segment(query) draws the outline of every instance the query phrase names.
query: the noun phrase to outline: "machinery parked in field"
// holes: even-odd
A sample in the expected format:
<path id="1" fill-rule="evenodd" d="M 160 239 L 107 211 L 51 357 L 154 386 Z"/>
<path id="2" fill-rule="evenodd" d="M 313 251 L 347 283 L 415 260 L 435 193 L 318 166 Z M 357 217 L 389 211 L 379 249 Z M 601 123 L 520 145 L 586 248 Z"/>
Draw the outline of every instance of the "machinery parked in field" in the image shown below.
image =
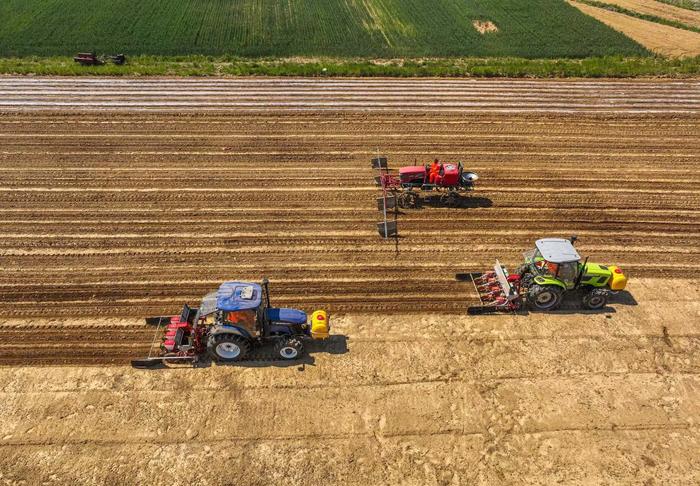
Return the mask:
<path id="1" fill-rule="evenodd" d="M 417 208 L 421 203 L 421 196 L 447 207 L 459 207 L 464 194 L 474 189 L 474 182 L 479 178 L 476 173 L 465 170 L 461 162 L 455 163 L 440 163 L 437 159 L 433 164 L 406 166 L 399 169 L 398 176 L 390 173 L 386 157 L 372 160 L 373 167 L 380 172 L 374 181 L 384 189 L 394 194 L 397 199 L 398 206 L 404 208 Z"/>
<path id="2" fill-rule="evenodd" d="M 304 341 L 308 339 L 325 339 L 329 337 L 330 327 L 327 312 L 320 310 L 314 312 L 309 323 L 305 312 L 294 309 L 270 307 L 269 281 L 265 278 L 261 284 L 235 281 L 222 283 L 217 291 L 207 294 L 196 309 L 185 305 L 180 316 L 171 316 L 148 318 L 146 323 L 159 326 L 148 358 L 132 361 L 133 367 L 146 368 L 169 362 L 196 362 L 205 355 L 217 362 L 235 362 L 245 360 L 253 350 L 267 344 L 274 345 L 274 359 L 294 360 L 304 353 Z M 160 334 L 160 350 L 153 352 Z"/>
<path id="3" fill-rule="evenodd" d="M 116 65 L 123 65 L 126 61 L 126 57 L 124 54 L 120 54 L 100 57 L 96 53 L 92 52 L 93 53 L 79 53 L 74 57 L 74 61 L 82 65 L 87 66 L 102 65 L 109 61 Z"/>
<path id="4" fill-rule="evenodd" d="M 468 308 L 469 314 L 479 314 L 502 311 L 519 311 L 525 302 L 532 310 L 549 311 L 559 308 L 565 296 L 576 291 L 584 308 L 592 310 L 602 309 L 607 304 L 610 294 L 625 289 L 627 278 L 619 267 L 589 263 L 587 258 L 583 261 L 574 247 L 576 236 L 569 239 L 551 238 L 537 240 L 534 249 L 524 253 L 525 261 L 513 274 L 509 274 L 506 268 L 497 261 L 493 272 L 482 273 L 457 274 L 457 280 L 473 282 L 481 300 L 481 305 Z"/>

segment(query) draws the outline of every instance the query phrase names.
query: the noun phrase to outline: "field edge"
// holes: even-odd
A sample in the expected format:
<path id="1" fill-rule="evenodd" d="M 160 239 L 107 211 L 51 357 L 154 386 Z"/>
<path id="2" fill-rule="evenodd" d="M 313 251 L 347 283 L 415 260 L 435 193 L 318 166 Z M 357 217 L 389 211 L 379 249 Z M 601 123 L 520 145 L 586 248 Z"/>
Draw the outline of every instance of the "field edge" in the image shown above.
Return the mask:
<path id="1" fill-rule="evenodd" d="M 661 57 L 595 57 L 576 59 L 475 58 L 443 58 L 382 60 L 357 58 L 244 58 L 226 56 L 144 56 L 129 57 L 126 65 L 80 66 L 70 57 L 26 57 L 0 58 L 0 75 L 92 76 L 96 75 L 115 76 L 284 76 L 329 77 L 349 76 L 358 77 L 496 77 L 521 78 L 617 78 L 662 77 L 687 78 L 700 76 L 700 56 L 681 59 L 669 59 Z"/>

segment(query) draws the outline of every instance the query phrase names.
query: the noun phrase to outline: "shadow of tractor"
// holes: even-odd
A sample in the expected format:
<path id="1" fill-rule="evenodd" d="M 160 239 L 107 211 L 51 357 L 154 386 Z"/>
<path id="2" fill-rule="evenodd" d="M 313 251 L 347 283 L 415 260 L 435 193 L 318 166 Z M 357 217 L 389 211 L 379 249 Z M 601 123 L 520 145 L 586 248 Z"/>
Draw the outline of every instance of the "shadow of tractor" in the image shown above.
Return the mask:
<path id="1" fill-rule="evenodd" d="M 227 363 L 216 363 L 216 366 L 229 366 L 234 367 L 257 368 L 273 367 L 284 368 L 299 366 L 299 371 L 303 371 L 303 367 L 307 365 L 311 366 L 315 366 L 315 359 L 314 355 L 323 353 L 335 355 L 344 354 L 349 351 L 347 344 L 348 338 L 344 335 L 331 335 L 327 340 L 306 340 L 304 343 L 304 352 L 299 358 L 291 360 L 286 360 L 275 358 L 273 353 L 274 343 L 269 343 L 264 345 L 251 352 L 251 357 L 239 362 Z M 204 358 L 197 363 L 196 367 L 208 367 L 213 364 L 210 359 Z"/>
<path id="2" fill-rule="evenodd" d="M 489 198 L 482 196 L 462 196 L 457 201 L 457 205 L 450 208 L 453 209 L 484 208 L 493 206 L 493 201 Z M 428 207 L 435 208 L 447 207 L 440 200 L 440 198 L 437 194 L 432 196 L 427 196 L 421 199 L 421 203 L 414 209 L 420 209 Z"/>
<path id="3" fill-rule="evenodd" d="M 583 308 L 581 303 L 585 291 L 572 291 L 564 295 L 561 306 L 557 310 L 551 311 L 543 311 L 525 308 L 519 312 L 522 316 L 530 313 L 537 314 L 581 314 L 586 315 L 609 314 L 613 314 L 617 312 L 614 306 L 620 305 L 623 306 L 636 306 L 639 304 L 629 291 L 624 290 L 611 294 L 607 305 L 600 309 L 591 310 Z"/>

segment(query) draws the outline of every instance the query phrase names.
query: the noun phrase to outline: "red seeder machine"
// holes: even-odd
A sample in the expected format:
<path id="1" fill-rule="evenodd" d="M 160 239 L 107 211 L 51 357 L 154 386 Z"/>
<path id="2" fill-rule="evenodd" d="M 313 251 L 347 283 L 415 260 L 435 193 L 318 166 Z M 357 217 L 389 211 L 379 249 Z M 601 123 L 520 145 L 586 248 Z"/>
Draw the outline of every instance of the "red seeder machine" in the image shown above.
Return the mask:
<path id="1" fill-rule="evenodd" d="M 463 196 L 474 189 L 474 182 L 479 178 L 476 173 L 465 170 L 461 162 L 455 163 L 450 162 L 442 163 L 437 160 L 431 164 L 400 167 L 398 174 L 392 174 L 388 166 L 388 160 L 384 157 L 372 159 L 372 166 L 377 172 L 374 182 L 395 197 L 399 207 L 404 208 L 415 208 L 420 206 L 423 198 L 427 201 L 447 207 L 457 207 L 461 205 Z"/>

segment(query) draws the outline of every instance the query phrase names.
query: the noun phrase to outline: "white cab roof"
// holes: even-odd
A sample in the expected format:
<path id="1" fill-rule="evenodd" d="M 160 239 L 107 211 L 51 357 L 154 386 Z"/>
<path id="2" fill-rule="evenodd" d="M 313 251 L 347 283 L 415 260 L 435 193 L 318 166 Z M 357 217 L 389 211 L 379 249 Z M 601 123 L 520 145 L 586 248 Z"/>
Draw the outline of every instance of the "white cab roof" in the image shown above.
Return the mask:
<path id="1" fill-rule="evenodd" d="M 544 238 L 536 241 L 536 246 L 543 258 L 548 261 L 554 263 L 563 263 L 567 262 L 578 261 L 581 259 L 579 255 L 570 240 L 558 238 Z"/>

